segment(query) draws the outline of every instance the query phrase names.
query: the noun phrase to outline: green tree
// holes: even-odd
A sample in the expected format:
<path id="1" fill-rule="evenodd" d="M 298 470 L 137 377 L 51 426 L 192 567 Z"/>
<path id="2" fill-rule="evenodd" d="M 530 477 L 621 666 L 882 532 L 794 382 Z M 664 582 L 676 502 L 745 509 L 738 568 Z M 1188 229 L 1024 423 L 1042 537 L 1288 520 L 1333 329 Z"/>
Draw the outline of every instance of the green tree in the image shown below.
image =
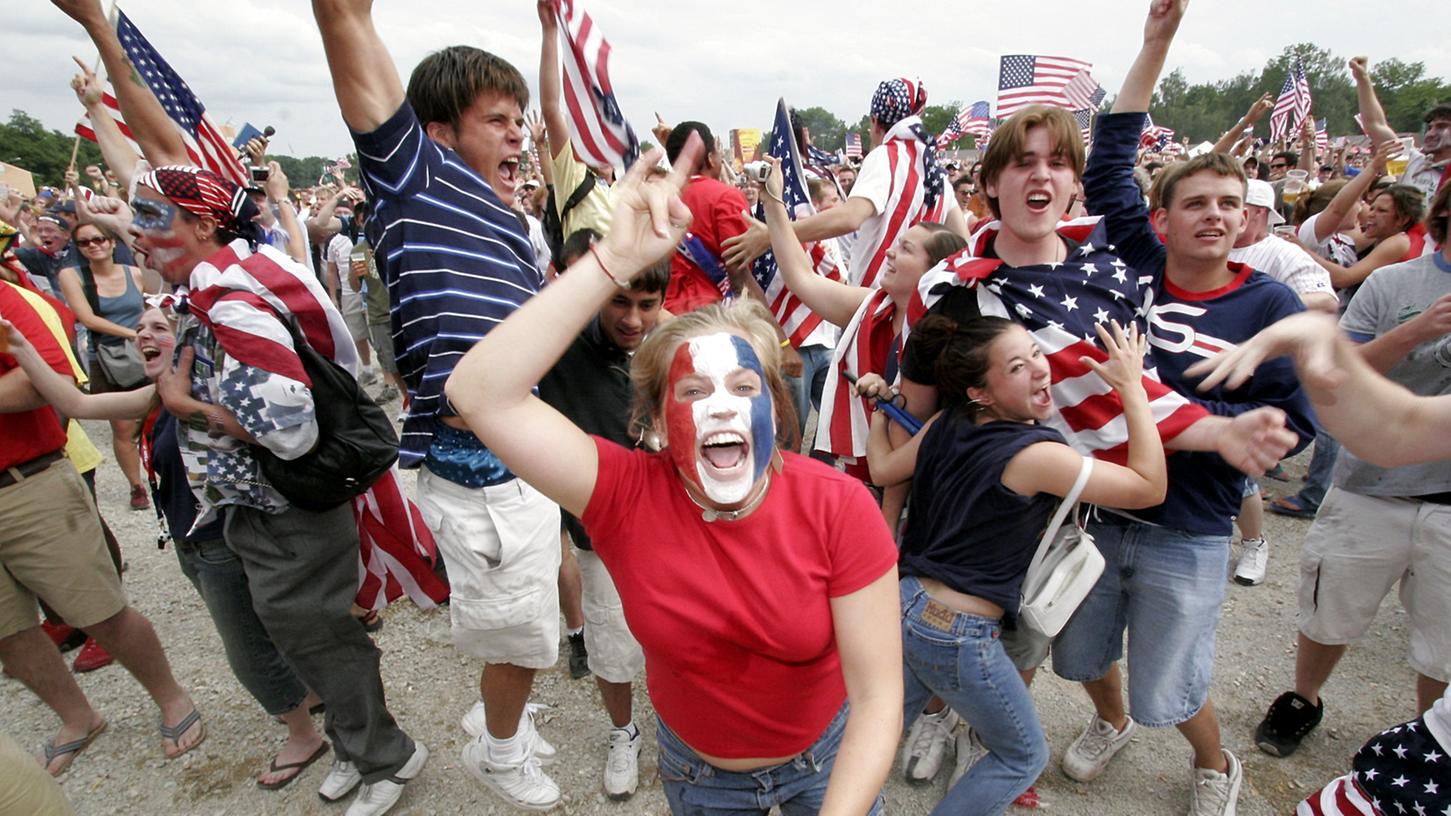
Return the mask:
<path id="1" fill-rule="evenodd" d="M 70 161 L 71 153 L 76 137 L 56 130 L 47 130 L 40 121 L 20 110 L 13 110 L 8 121 L 0 125 L 0 161 L 28 170 L 33 174 L 37 186 L 61 186 Z M 101 155 L 95 144 L 82 139 L 76 160 L 77 168 L 83 168 L 89 164 L 102 164 Z"/>
<path id="2" fill-rule="evenodd" d="M 1426 77 L 1424 62 L 1406 62 L 1393 58 L 1375 64 L 1372 68 L 1371 74 L 1390 126 L 1398 132 L 1414 132 L 1421 129 L 1423 113 L 1436 104 L 1451 100 L 1451 86 L 1439 79 Z"/>
<path id="3" fill-rule="evenodd" d="M 843 147 L 846 125 L 843 121 L 820 105 L 807 108 L 799 108 L 794 111 L 797 121 L 809 131 L 811 142 L 817 148 L 831 152 Z"/>

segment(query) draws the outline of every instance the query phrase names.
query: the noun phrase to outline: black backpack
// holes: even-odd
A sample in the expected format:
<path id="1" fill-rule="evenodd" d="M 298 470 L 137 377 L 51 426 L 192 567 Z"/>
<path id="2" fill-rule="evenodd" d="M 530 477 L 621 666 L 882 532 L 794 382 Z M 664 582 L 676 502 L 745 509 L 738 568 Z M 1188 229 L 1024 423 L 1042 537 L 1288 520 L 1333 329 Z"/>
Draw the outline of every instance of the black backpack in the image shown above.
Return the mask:
<path id="1" fill-rule="evenodd" d="M 559 259 L 566 236 L 563 231 L 563 221 L 571 211 L 585 199 L 597 183 L 597 178 L 592 171 L 586 170 L 584 181 L 571 193 L 561 209 L 556 206 L 557 202 L 554 186 L 549 186 L 548 198 L 541 222 L 543 232 L 553 259 Z"/>
<path id="2" fill-rule="evenodd" d="M 329 510 L 363 493 L 391 467 L 398 457 L 399 440 L 387 413 L 369 397 L 350 372 L 311 347 L 293 315 L 277 316 L 290 331 L 296 351 L 311 382 L 319 438 L 312 449 L 297 459 L 283 460 L 261 445 L 251 447 L 266 479 L 294 506 L 314 512 Z"/>

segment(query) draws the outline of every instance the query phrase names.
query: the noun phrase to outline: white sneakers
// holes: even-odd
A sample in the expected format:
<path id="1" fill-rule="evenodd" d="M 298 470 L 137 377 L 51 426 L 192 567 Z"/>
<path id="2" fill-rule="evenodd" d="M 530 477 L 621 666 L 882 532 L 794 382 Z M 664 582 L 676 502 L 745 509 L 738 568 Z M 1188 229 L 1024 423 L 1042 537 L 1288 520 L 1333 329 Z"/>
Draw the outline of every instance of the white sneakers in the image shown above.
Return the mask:
<path id="1" fill-rule="evenodd" d="M 632 737 L 628 730 L 620 728 L 612 728 L 608 738 L 608 751 L 604 774 L 604 790 L 611 799 L 619 801 L 630 798 L 636 790 L 638 783 L 638 759 L 641 749 L 642 737 L 637 727 Z"/>
<path id="2" fill-rule="evenodd" d="M 1241 554 L 1236 567 L 1233 578 L 1236 583 L 1246 586 L 1257 586 L 1265 580 L 1268 555 L 1268 547 L 1267 540 L 1262 536 L 1257 538 L 1244 539 L 1241 543 Z"/>
<path id="3" fill-rule="evenodd" d="M 1063 756 L 1062 769 L 1067 776 L 1079 782 L 1088 782 L 1099 776 L 1116 753 L 1127 745 L 1136 727 L 1131 718 L 1120 733 L 1112 724 L 1099 718 L 1095 714 L 1091 723 L 1070 745 Z"/>
<path id="4" fill-rule="evenodd" d="M 463 767 L 472 777 L 513 806 L 524 810 L 547 811 L 560 802 L 560 791 L 556 783 L 543 772 L 538 758 L 528 753 L 517 763 L 499 763 L 490 760 L 485 736 L 470 740 L 462 750 Z"/>
<path id="5" fill-rule="evenodd" d="M 1238 759 L 1228 749 L 1222 749 L 1228 765 L 1226 774 L 1197 767 L 1191 769 L 1191 796 L 1189 816 L 1235 816 L 1238 795 L 1242 782 L 1242 767 Z"/>
<path id="6" fill-rule="evenodd" d="M 980 741 L 972 728 L 968 727 L 957 734 L 955 741 L 956 760 L 954 770 L 948 784 L 949 790 L 980 760 L 988 753 L 987 749 Z"/>
<path id="7" fill-rule="evenodd" d="M 520 720 L 519 728 L 528 735 L 531 754 L 538 759 L 541 765 L 551 765 L 556 760 L 557 749 L 544 738 L 535 727 L 533 719 L 534 715 L 541 707 L 533 703 L 527 704 Z M 472 737 L 478 738 L 486 732 L 486 710 L 483 702 L 479 701 L 460 719 L 461 727 Z"/>
<path id="8" fill-rule="evenodd" d="M 420 773 L 430 753 L 422 743 L 415 742 L 415 750 L 406 763 L 393 775 L 371 784 L 361 784 L 359 792 L 346 812 L 346 816 L 380 816 L 392 808 L 401 798 L 406 784 Z M 324 780 L 318 794 L 326 801 L 335 801 L 361 783 L 361 776 L 351 762 L 335 761 L 332 769 Z"/>
<path id="9" fill-rule="evenodd" d="M 941 767 L 947 744 L 961 718 L 949 707 L 944 707 L 942 711 L 932 714 L 924 713 L 917 717 L 908 733 L 902 752 L 903 774 L 907 781 L 914 784 L 925 784 L 931 781 Z"/>

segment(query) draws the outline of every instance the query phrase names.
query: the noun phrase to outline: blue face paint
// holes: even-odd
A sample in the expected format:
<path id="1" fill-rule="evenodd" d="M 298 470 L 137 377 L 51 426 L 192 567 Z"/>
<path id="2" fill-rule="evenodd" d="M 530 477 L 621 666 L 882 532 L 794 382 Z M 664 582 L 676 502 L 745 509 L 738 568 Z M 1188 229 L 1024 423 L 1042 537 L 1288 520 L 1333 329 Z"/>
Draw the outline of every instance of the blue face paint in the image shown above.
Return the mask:
<path id="1" fill-rule="evenodd" d="M 138 197 L 132 202 L 133 216 L 132 224 L 142 231 L 155 232 L 160 232 L 169 230 L 174 222 L 177 214 L 177 208 L 169 202 L 156 199 Z"/>
<path id="2" fill-rule="evenodd" d="M 760 479 L 769 463 L 774 446 L 774 410 L 762 365 L 750 344 L 739 336 L 731 335 L 731 339 L 736 348 L 741 367 L 755 372 L 759 378 L 761 386 L 760 393 L 751 400 L 751 426 L 753 466 L 752 481 Z"/>
<path id="3" fill-rule="evenodd" d="M 723 332 L 682 341 L 672 361 L 665 414 L 669 450 L 682 476 L 700 486 L 706 497 L 721 505 L 732 505 L 744 501 L 764 474 L 774 453 L 774 411 L 761 363 L 747 340 Z"/>

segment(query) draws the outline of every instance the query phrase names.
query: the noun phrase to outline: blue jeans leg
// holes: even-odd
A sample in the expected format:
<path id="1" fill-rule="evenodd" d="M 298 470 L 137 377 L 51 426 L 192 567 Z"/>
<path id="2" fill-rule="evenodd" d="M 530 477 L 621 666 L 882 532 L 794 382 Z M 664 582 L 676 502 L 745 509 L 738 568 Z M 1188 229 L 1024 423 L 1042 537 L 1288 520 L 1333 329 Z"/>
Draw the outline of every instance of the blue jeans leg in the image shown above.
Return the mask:
<path id="1" fill-rule="evenodd" d="M 221 539 L 176 545 L 176 549 L 182 572 L 194 585 L 205 603 L 223 644 L 229 665 L 237 679 L 270 715 L 278 715 L 296 708 L 306 696 L 307 690 L 277 649 L 254 610 L 246 576 L 241 562 Z"/>
<path id="2" fill-rule="evenodd" d="M 827 372 L 830 365 L 832 350 L 825 346 L 813 345 L 797 350 L 803 361 L 803 371 L 800 377 L 786 377 L 797 416 L 798 432 L 804 436 L 809 412 L 812 408 L 819 408 Z"/>
<path id="3" fill-rule="evenodd" d="M 939 604 L 929 612 L 930 600 L 915 577 L 902 580 L 904 658 L 910 682 L 904 705 L 906 718 L 916 718 L 925 699 L 924 689 L 935 693 L 969 722 L 988 752 L 946 795 L 932 813 L 956 816 L 1000 814 L 1037 779 L 1048 762 L 1048 746 L 1029 692 L 1001 644 L 1001 621 L 949 611 Z"/>
<path id="4" fill-rule="evenodd" d="M 773 807 L 779 807 L 782 816 L 814 816 L 822 806 L 848 715 L 848 705 L 844 705 L 813 745 L 789 762 L 749 772 L 730 772 L 715 767 L 704 761 L 661 720 L 657 719 L 657 737 L 660 777 L 673 816 L 739 816 L 746 813 L 764 816 Z M 867 816 L 880 816 L 884 808 L 884 801 L 880 794 Z"/>
<path id="5" fill-rule="evenodd" d="M 1308 471 L 1306 482 L 1298 494 L 1302 504 L 1310 510 L 1318 510 L 1330 485 L 1334 466 L 1340 447 L 1339 443 L 1321 428 L 1317 427 L 1314 449 Z"/>

